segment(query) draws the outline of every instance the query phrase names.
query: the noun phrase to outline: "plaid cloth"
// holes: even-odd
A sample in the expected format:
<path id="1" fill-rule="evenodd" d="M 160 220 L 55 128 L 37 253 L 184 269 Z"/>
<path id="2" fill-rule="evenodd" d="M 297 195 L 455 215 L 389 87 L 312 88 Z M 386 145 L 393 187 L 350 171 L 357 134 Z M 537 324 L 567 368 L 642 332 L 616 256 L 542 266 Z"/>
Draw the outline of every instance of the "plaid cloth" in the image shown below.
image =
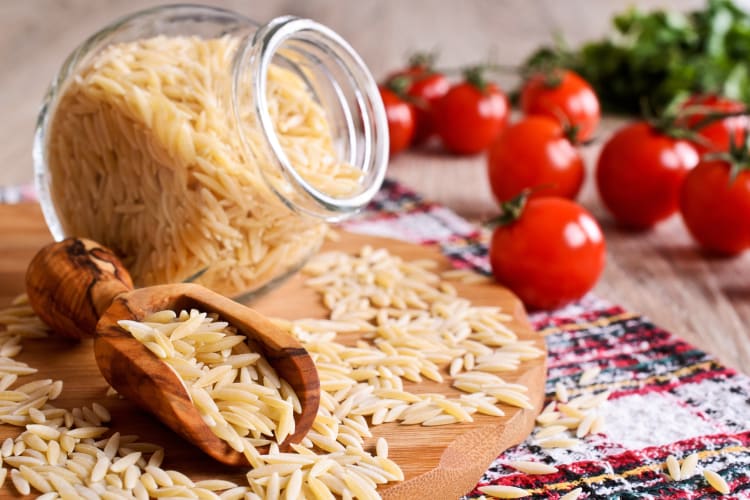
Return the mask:
<path id="1" fill-rule="evenodd" d="M 577 382 L 583 370 L 597 365 L 602 371 L 588 391 L 611 391 L 608 401 L 599 408 L 606 422 L 603 432 L 585 437 L 580 445 L 570 449 L 543 449 L 531 438 L 499 455 L 465 499 L 481 497 L 478 487 L 493 484 L 515 486 L 528 490 L 534 498 L 557 498 L 576 488 L 583 488 L 582 498 L 632 499 L 639 498 L 678 499 L 720 498 L 699 473 L 683 481 L 670 481 L 663 462 L 670 454 L 680 460 L 695 451 L 699 456 L 699 469 L 715 470 L 729 483 L 732 494 L 723 498 L 750 499 L 750 377 L 733 371 L 683 340 L 651 323 L 648 319 L 608 303 L 589 294 L 580 301 L 557 311 L 533 314 L 530 318 L 533 326 L 544 333 L 549 353 L 546 398 L 553 401 L 557 383 L 564 384 L 572 398 L 580 393 Z M 490 274 L 487 252 L 488 233 L 464 220 L 449 209 L 427 201 L 398 183 L 388 180 L 365 212 L 341 225 L 346 230 L 426 244 L 438 244 L 456 267 Z M 542 475 L 525 475 L 503 464 L 517 460 L 532 460 L 556 465 L 558 473 Z M 33 189 L 0 189 L 0 202 L 14 202 L 34 199 Z"/>
<path id="2" fill-rule="evenodd" d="M 495 484 L 524 488 L 532 494 L 531 498 L 557 498 L 576 488 L 583 488 L 582 498 L 632 499 L 637 498 L 681 499 L 720 498 L 699 472 L 683 481 L 671 481 L 666 474 L 665 459 L 671 454 L 679 460 L 696 451 L 699 456 L 699 469 L 715 470 L 729 483 L 732 494 L 723 498 L 750 499 L 750 377 L 729 369 L 700 350 L 653 324 L 648 319 L 608 303 L 589 294 L 580 301 L 557 311 L 530 315 L 532 325 L 545 334 L 549 355 L 546 401 L 554 400 L 556 383 L 564 384 L 572 398 L 579 394 L 578 379 L 585 369 L 596 366 L 602 370 L 594 385 L 585 387 L 587 391 L 611 391 L 608 401 L 598 408 L 606 423 L 603 432 L 587 436 L 580 445 L 570 449 L 542 449 L 531 437 L 497 457 L 476 486 Z M 402 185 L 387 180 L 378 196 L 361 216 L 343 224 L 344 230 L 390 237 L 418 243 L 437 243 L 456 267 L 490 273 L 487 252 L 488 233 L 474 226 L 444 207 L 425 201 Z M 503 464 L 517 460 L 532 460 L 556 465 L 558 473 L 543 475 L 526 475 Z M 476 488 L 463 498 L 480 498 L 481 492 Z"/>

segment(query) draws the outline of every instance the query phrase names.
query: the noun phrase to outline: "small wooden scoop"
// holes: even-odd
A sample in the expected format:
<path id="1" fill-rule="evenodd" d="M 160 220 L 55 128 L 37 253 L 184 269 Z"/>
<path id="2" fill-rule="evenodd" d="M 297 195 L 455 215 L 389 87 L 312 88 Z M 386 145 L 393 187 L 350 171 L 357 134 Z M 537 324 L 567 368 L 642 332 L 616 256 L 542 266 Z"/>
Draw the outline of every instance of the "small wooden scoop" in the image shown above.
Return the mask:
<path id="1" fill-rule="evenodd" d="M 218 315 L 247 337 L 251 349 L 262 354 L 275 369 L 294 389 L 301 403 L 301 413 L 296 416 L 295 432 L 279 445 L 283 450 L 291 443 L 300 441 L 311 427 L 319 406 L 319 379 L 314 363 L 307 352 L 293 337 L 281 330 L 259 313 L 198 285 L 192 284 L 161 285 L 134 290 L 132 280 L 124 267 L 111 251 L 90 240 L 69 238 L 46 246 L 34 257 L 27 271 L 26 284 L 29 301 L 36 314 L 59 335 L 77 339 L 94 336 L 95 357 L 101 373 L 113 388 L 158 418 L 176 432 L 218 461 L 231 465 L 249 465 L 243 454 L 232 449 L 227 442 L 216 436 L 204 422 L 181 381 L 173 370 L 136 339 L 118 325 L 118 321 L 125 319 L 140 321 L 152 313 L 167 309 L 177 311 L 193 308 Z"/>

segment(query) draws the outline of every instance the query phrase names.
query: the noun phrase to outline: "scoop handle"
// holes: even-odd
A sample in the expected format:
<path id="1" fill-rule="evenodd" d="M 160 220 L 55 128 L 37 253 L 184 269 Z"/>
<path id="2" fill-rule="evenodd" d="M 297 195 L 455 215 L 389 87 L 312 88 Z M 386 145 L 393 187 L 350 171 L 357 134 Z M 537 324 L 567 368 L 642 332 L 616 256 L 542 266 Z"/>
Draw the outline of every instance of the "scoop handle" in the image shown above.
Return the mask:
<path id="1" fill-rule="evenodd" d="M 50 244 L 41 249 L 31 261 L 26 274 L 26 287 L 30 305 L 36 314 L 58 334 L 66 337 L 78 339 L 95 335 L 95 327 L 100 317 L 118 295 L 133 289 L 132 278 L 115 254 L 107 248 L 91 240 L 76 238 L 68 238 L 62 241 Z"/>

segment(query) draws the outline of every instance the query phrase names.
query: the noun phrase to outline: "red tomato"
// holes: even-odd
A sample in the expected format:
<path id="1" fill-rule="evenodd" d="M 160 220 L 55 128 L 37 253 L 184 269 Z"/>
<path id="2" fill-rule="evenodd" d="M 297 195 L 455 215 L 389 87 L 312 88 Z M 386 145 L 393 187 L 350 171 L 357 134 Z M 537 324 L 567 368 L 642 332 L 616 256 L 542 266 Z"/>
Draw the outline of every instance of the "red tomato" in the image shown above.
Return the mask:
<path id="1" fill-rule="evenodd" d="M 729 150 L 730 141 L 737 145 L 744 143 L 745 132 L 750 126 L 750 118 L 746 116 L 735 116 L 724 118 L 702 127 L 696 131 L 701 140 L 693 142 L 700 155 L 710 152 Z M 685 124 L 689 127 L 695 127 L 705 118 L 708 113 L 731 113 L 746 110 L 744 103 L 716 95 L 693 95 L 683 105 L 683 110 L 689 113 L 685 120 Z"/>
<path id="2" fill-rule="evenodd" d="M 558 122 L 545 116 L 529 116 L 507 127 L 489 149 L 488 170 L 490 186 L 497 200 L 502 202 L 509 200 L 525 189 L 540 187 L 538 191 L 532 192 L 530 196 L 558 196 L 573 199 L 577 196 L 584 178 L 584 165 L 579 153 L 566 136 L 564 129 Z"/>
<path id="3" fill-rule="evenodd" d="M 750 170 L 744 169 L 730 183 L 730 163 L 720 160 L 708 161 L 704 160 L 688 174 L 682 186 L 680 197 L 680 208 L 683 220 L 692 236 L 703 248 L 716 253 L 735 256 L 750 247 Z"/>
<path id="4" fill-rule="evenodd" d="M 392 156 L 409 146 L 414 136 L 415 122 L 415 113 L 413 107 L 408 103 L 404 101 L 393 92 L 385 88 L 381 87 L 380 92 L 384 105 L 388 123 L 390 146 L 390 155 Z"/>
<path id="5" fill-rule="evenodd" d="M 416 123 L 414 141 L 415 144 L 423 142 L 430 138 L 435 132 L 435 127 L 432 113 L 436 102 L 446 94 L 450 88 L 450 84 L 447 78 L 441 73 L 430 72 L 414 78 L 407 91 L 407 95 L 412 99 L 416 112 Z"/>
<path id="6" fill-rule="evenodd" d="M 453 86 L 436 104 L 434 111 L 436 129 L 444 145 L 449 151 L 460 154 L 474 154 L 485 150 L 494 140 L 507 124 L 509 107 L 507 97 L 495 84 L 487 84 L 480 88 L 471 82 L 463 82 Z"/>
<path id="7" fill-rule="evenodd" d="M 625 226 L 637 229 L 647 229 L 677 211 L 680 186 L 685 176 L 700 160 L 694 147 L 687 141 L 673 138 L 661 133 L 646 122 L 636 122 L 622 128 L 614 134 L 604 146 L 599 156 L 596 173 L 598 191 L 604 204 L 618 222 Z"/>
<path id="8" fill-rule="evenodd" d="M 490 250 L 490 260 L 492 271 L 496 279 L 516 293 L 529 309 L 549 309 L 556 308 L 581 297 L 594 286 L 604 268 L 605 258 L 605 239 L 595 219 L 581 206 L 565 198 L 548 197 L 528 200 L 519 218 L 513 222 L 496 228 L 492 236 Z"/>
<path id="9" fill-rule="evenodd" d="M 520 97 L 521 107 L 524 113 L 530 115 L 545 115 L 558 120 L 564 119 L 568 124 L 578 127 L 577 136 L 579 141 L 583 142 L 592 138 L 600 120 L 600 106 L 599 101 L 593 89 L 585 80 L 575 73 L 569 70 L 557 70 L 551 74 L 545 73 L 535 74 L 524 83 Z"/>

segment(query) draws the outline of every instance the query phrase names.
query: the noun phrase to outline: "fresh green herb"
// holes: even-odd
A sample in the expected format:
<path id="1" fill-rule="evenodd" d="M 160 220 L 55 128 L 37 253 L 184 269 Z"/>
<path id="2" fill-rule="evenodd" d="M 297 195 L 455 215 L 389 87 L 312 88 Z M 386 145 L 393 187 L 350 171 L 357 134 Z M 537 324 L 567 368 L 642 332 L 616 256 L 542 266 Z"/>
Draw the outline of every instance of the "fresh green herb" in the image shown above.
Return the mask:
<path id="1" fill-rule="evenodd" d="M 572 50 L 561 40 L 553 47 L 542 47 L 524 63 L 524 71 L 557 66 L 567 67 L 577 72 L 591 83 L 607 111 L 639 113 L 644 97 L 654 111 L 660 112 L 678 95 L 695 92 L 719 94 L 750 103 L 750 15 L 738 7 L 730 0 L 709 0 L 704 9 L 686 13 L 660 10 L 643 12 L 633 8 L 613 18 L 614 34 L 607 39 L 588 43 L 577 50 Z"/>

